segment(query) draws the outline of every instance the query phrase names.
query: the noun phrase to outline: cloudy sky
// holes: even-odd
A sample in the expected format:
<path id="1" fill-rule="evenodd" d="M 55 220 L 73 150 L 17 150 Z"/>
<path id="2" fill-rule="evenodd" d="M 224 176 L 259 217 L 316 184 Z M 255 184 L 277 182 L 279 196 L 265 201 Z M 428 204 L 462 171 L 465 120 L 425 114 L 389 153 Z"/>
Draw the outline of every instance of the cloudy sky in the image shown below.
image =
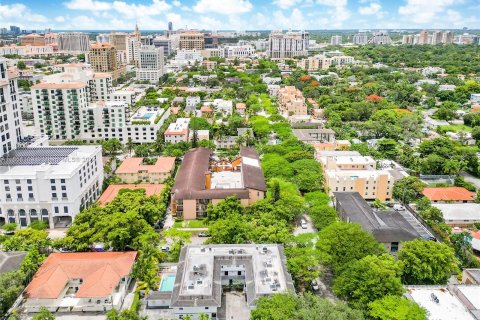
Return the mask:
<path id="1" fill-rule="evenodd" d="M 131 30 L 137 21 L 142 30 L 164 30 L 168 21 L 172 21 L 175 28 L 194 28 L 214 30 L 255 30 L 278 29 L 341 29 L 402 28 L 480 28 L 480 0 L 116 0 L 0 0 L 0 27 L 7 27 L 11 25 L 18 25 L 23 29 L 90 30 Z"/>

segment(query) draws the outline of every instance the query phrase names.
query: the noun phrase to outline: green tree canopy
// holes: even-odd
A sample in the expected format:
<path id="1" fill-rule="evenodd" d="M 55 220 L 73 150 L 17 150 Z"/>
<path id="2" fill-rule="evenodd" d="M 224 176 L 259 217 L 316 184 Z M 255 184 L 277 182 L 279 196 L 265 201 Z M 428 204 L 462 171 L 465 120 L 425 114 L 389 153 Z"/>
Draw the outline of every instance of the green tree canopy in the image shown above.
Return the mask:
<path id="1" fill-rule="evenodd" d="M 377 320 L 427 320 L 427 315 L 426 311 L 413 301 L 411 301 L 403 297 L 398 296 L 394 295 L 388 295 L 372 302 L 368 305 L 369 309 L 369 315 L 372 319 Z"/>

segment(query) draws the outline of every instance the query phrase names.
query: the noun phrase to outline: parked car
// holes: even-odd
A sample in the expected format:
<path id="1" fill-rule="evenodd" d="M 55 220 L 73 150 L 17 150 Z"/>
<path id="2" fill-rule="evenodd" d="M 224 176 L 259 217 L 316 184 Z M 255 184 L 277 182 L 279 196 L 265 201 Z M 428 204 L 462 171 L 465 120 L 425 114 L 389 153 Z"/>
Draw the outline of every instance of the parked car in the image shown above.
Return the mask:
<path id="1" fill-rule="evenodd" d="M 405 211 L 405 207 L 403 205 L 399 204 L 394 204 L 393 209 L 396 211 Z"/>
<path id="2" fill-rule="evenodd" d="M 313 280 L 311 283 L 311 287 L 313 291 L 317 291 L 319 290 L 319 286 L 316 280 Z"/>
<path id="3" fill-rule="evenodd" d="M 197 235 L 200 237 L 211 237 L 211 235 L 209 233 L 205 232 L 201 232 Z"/>
<path id="4" fill-rule="evenodd" d="M 307 229 L 307 223 L 305 219 L 301 219 L 301 228 L 303 229 Z"/>
<path id="5" fill-rule="evenodd" d="M 165 245 L 161 247 L 161 251 L 164 252 L 168 252 L 170 251 L 170 247 L 169 245 Z"/>

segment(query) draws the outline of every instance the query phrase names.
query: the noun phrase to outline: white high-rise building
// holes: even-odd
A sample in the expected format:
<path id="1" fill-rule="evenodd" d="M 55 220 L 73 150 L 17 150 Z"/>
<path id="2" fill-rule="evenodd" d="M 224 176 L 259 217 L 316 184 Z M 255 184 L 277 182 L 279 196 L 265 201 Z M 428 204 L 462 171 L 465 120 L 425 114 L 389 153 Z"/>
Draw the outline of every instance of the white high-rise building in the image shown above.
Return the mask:
<path id="1" fill-rule="evenodd" d="M 331 45 L 335 46 L 343 44 L 342 43 L 342 36 L 338 35 L 335 35 L 331 37 Z"/>
<path id="2" fill-rule="evenodd" d="M 81 53 L 89 51 L 89 37 L 86 33 L 72 32 L 66 33 L 58 33 L 58 50 L 70 53 Z"/>
<path id="3" fill-rule="evenodd" d="M 154 46 L 142 46 L 139 52 L 139 65 L 137 71 L 137 80 L 144 81 L 149 81 L 155 83 L 159 81 L 159 79 L 163 74 L 164 61 L 163 50 L 159 48 L 155 48 Z"/>
<path id="4" fill-rule="evenodd" d="M 353 38 L 353 43 L 359 45 L 363 45 L 368 43 L 368 34 L 364 32 L 359 32 L 359 33 L 354 35 Z"/>
<path id="5" fill-rule="evenodd" d="M 50 228 L 69 226 L 76 215 L 84 208 L 97 200 L 101 192 L 103 180 L 102 146 L 52 147 L 30 147 L 14 150 L 0 160 L 0 219 L 7 223 L 16 223 L 20 227 L 27 227 L 31 222 L 40 220 L 48 222 Z"/>
<path id="6" fill-rule="evenodd" d="M 17 144 L 21 136 L 21 113 L 18 101 L 18 91 L 17 80 L 15 77 L 10 78 L 7 70 L 7 64 L 5 60 L 0 60 L 0 157 L 1 157 L 17 147 Z"/>
<path id="7" fill-rule="evenodd" d="M 139 62 L 139 53 L 141 46 L 141 40 L 140 40 L 135 37 L 127 37 L 126 42 L 126 59 L 128 64 L 138 66 Z"/>
<path id="8" fill-rule="evenodd" d="M 90 102 L 102 100 L 106 100 L 112 92 L 112 75 L 108 73 L 96 73 L 83 64 L 68 65 L 56 66 L 63 72 L 44 77 L 42 82 L 31 87 L 33 112 L 36 126 L 41 135 L 46 135 L 55 140 L 67 140 L 78 139 L 82 131 L 81 121 Z"/>
<path id="9" fill-rule="evenodd" d="M 290 58 L 300 56 L 308 56 L 309 33 L 304 31 L 293 32 L 291 31 L 284 33 L 281 31 L 273 31 L 269 36 L 268 43 L 268 47 L 267 52 L 269 57 L 273 59 L 279 59 Z"/>

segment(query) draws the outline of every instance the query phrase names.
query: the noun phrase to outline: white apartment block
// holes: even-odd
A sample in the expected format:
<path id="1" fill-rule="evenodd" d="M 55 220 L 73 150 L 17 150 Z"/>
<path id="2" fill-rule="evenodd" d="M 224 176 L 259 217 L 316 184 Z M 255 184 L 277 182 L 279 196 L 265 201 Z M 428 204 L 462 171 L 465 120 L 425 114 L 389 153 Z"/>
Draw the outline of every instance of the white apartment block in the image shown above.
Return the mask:
<path id="1" fill-rule="evenodd" d="M 135 103 L 138 95 L 136 91 L 130 90 L 119 90 L 112 92 L 109 96 L 107 100 L 109 101 L 120 102 L 124 102 L 128 104 L 129 106 L 133 106 Z"/>
<path id="2" fill-rule="evenodd" d="M 70 32 L 66 33 L 58 33 L 58 50 L 69 53 L 81 53 L 89 51 L 89 38 L 88 34 L 76 32 Z"/>
<path id="3" fill-rule="evenodd" d="M 41 46 L 35 46 L 27 45 L 23 46 L 12 45 L 8 46 L 0 47 L 0 56 L 9 55 L 18 55 L 22 56 L 35 55 L 52 54 L 54 53 L 53 48 L 53 47 L 49 45 Z"/>
<path id="4" fill-rule="evenodd" d="M 338 35 L 335 35 L 331 37 L 331 42 L 330 44 L 334 46 L 341 45 L 342 43 L 342 36 Z"/>
<path id="5" fill-rule="evenodd" d="M 166 143 L 171 143 L 173 144 L 181 142 L 189 142 L 189 128 L 190 118 L 178 118 L 175 123 L 171 123 L 167 129 L 164 134 L 164 139 Z"/>
<path id="6" fill-rule="evenodd" d="M 201 62 L 203 59 L 202 55 L 200 50 L 193 49 L 191 50 L 183 49 L 177 51 L 175 58 L 171 61 L 172 65 L 178 68 L 182 68 L 184 66 L 189 65 L 193 65 L 197 62 Z"/>
<path id="7" fill-rule="evenodd" d="M 135 37 L 127 37 L 126 40 L 126 63 L 131 65 L 138 66 L 140 58 L 139 57 L 140 50 L 142 46 L 140 40 Z"/>
<path id="8" fill-rule="evenodd" d="M 256 52 L 256 48 L 251 45 L 227 45 L 229 46 L 224 46 L 221 50 L 222 56 L 225 58 L 244 58 L 251 57 L 255 56 Z"/>
<path id="9" fill-rule="evenodd" d="M 379 199 L 382 201 L 390 200 L 392 197 L 394 178 L 388 170 L 376 170 L 376 162 L 373 158 L 366 156 L 361 156 L 358 152 L 352 151 L 322 151 L 317 154 L 317 159 L 321 162 L 325 178 L 325 187 L 331 196 L 335 192 L 359 192 L 362 197 L 367 200 L 372 200 Z"/>
<path id="10" fill-rule="evenodd" d="M 360 45 L 362 45 L 367 44 L 368 40 L 368 34 L 364 32 L 359 32 L 359 33 L 354 35 L 353 38 L 353 44 Z"/>
<path id="11" fill-rule="evenodd" d="M 233 112 L 233 102 L 230 100 L 218 99 L 214 99 L 213 103 L 212 104 L 214 107 L 215 112 L 219 112 L 223 114 L 221 115 L 227 116 L 232 114 Z"/>
<path id="12" fill-rule="evenodd" d="M 142 46 L 139 52 L 139 64 L 137 70 L 137 80 L 144 81 L 150 81 L 151 83 L 155 83 L 159 81 L 160 77 L 164 74 L 164 63 L 163 50 L 152 46 Z"/>
<path id="13" fill-rule="evenodd" d="M 95 201 L 100 196 L 103 180 L 102 146 L 79 146 L 77 147 L 36 147 L 14 150 L 0 160 L 0 219 L 7 223 L 16 223 L 21 227 L 26 227 L 35 220 L 42 220 L 48 222 L 50 228 L 68 226 L 82 209 Z"/>
<path id="14" fill-rule="evenodd" d="M 115 138 L 124 144 L 130 139 L 135 143 L 151 143 L 156 141 L 158 131 L 170 114 L 170 110 L 157 107 L 143 107 L 138 110 L 132 115 L 130 115 L 129 106 L 126 102 L 104 101 L 100 101 L 89 105 L 82 113 L 82 130 L 77 139 L 84 140 L 93 143 L 109 139 Z"/>
<path id="15" fill-rule="evenodd" d="M 270 58 L 275 59 L 279 59 L 290 58 L 300 56 L 308 56 L 309 33 L 304 31 L 293 32 L 291 31 L 284 33 L 281 31 L 273 31 L 269 36 L 267 53 Z"/>
<path id="16" fill-rule="evenodd" d="M 164 54 L 164 57 L 168 57 L 174 51 L 174 47 L 173 40 L 170 38 L 162 36 L 163 37 L 158 36 L 153 39 L 153 45 L 157 48 L 162 49 Z"/>
<path id="17" fill-rule="evenodd" d="M 0 60 L 0 140 L 0 157 L 6 154 L 12 150 L 16 149 L 18 141 L 21 137 L 21 112 L 18 100 L 18 92 L 17 79 L 14 77 L 10 78 L 7 69 L 7 64 L 5 60 Z"/>
<path id="18" fill-rule="evenodd" d="M 332 66 L 341 66 L 350 65 L 355 63 L 355 59 L 350 56 L 341 55 L 337 56 L 337 55 L 331 57 L 327 57 L 324 55 L 316 55 L 306 58 L 302 59 L 297 62 L 297 66 L 304 69 L 308 71 L 325 70 Z"/>
<path id="19" fill-rule="evenodd" d="M 43 82 L 35 85 L 31 88 L 34 117 L 35 124 L 40 134 L 49 136 L 52 140 L 71 140 L 79 138 L 82 130 L 82 115 L 92 101 L 106 100 L 112 92 L 112 78 L 110 74 L 104 73 L 95 73 L 82 64 L 62 65 L 64 72 L 44 77 Z"/>

